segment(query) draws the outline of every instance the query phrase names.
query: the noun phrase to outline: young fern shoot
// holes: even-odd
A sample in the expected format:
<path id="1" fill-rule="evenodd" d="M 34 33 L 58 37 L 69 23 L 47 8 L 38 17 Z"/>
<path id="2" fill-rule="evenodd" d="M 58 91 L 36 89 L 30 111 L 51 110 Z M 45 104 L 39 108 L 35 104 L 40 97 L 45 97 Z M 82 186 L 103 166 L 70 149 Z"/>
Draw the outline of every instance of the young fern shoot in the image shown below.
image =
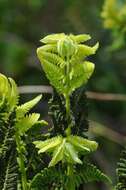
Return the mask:
<path id="1" fill-rule="evenodd" d="M 65 115 L 67 123 L 67 128 L 63 127 L 62 132 L 65 128 L 64 134 L 55 135 L 51 138 L 44 141 L 34 141 L 35 146 L 39 149 L 38 154 L 46 152 L 52 156 L 49 166 L 53 171 L 53 167 L 58 167 L 56 166 L 62 167 L 66 166 L 66 170 L 64 174 L 68 177 L 64 184 L 68 184 L 63 189 L 75 190 L 83 180 L 79 179 L 78 180 L 82 181 L 77 183 L 72 180 L 75 176 L 77 171 L 78 164 L 83 165 L 83 160 L 81 159 L 86 157 L 85 156 L 97 150 L 98 145 L 97 142 L 88 139 L 77 135 L 72 133 L 72 129 L 71 118 L 75 119 L 72 113 L 71 101 L 70 99 L 74 91 L 82 86 L 86 85 L 94 70 L 94 65 L 91 61 L 86 61 L 86 57 L 94 54 L 98 48 L 99 44 L 97 43 L 93 47 L 83 44 L 92 37 L 86 34 L 75 35 L 71 34 L 66 36 L 63 32 L 59 34 L 54 34 L 44 37 L 41 41 L 44 45 L 37 49 L 37 54 L 39 59 L 48 79 L 49 79 L 50 83 L 56 90 L 59 95 L 64 97 L 65 103 Z M 34 183 L 40 178 L 42 179 L 41 173 L 40 175 L 36 177 Z M 110 182 L 109 178 L 107 176 L 103 178 Z M 97 180 L 94 171 L 94 176 L 91 178 Z M 92 164 L 90 170 L 94 167 L 96 171 L 96 169 Z M 91 181 L 88 177 L 87 181 Z M 75 122 L 75 127 L 78 127 Z M 99 180 L 102 175 L 99 175 Z M 90 164 L 86 166 L 88 168 Z M 101 177 L 101 181 L 104 179 Z M 95 172 L 98 174 L 98 171 Z"/>

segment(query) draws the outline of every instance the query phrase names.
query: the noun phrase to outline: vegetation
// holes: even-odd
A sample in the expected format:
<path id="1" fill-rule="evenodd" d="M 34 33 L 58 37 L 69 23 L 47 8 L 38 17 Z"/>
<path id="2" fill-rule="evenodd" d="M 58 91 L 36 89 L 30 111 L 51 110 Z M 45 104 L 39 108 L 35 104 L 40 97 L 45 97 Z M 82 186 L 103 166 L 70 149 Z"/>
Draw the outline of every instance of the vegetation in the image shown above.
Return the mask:
<path id="1" fill-rule="evenodd" d="M 22 105 L 18 106 L 18 94 L 16 84 L 11 78 L 7 79 L 4 75 L 0 74 L 1 86 L 1 102 L 0 106 L 1 110 L 1 152 L 0 156 L 2 165 L 3 162 L 3 171 L 1 171 L 1 187 L 3 190 L 16 189 L 16 188 L 24 190 L 33 189 L 40 189 L 44 188 L 51 189 L 66 189 L 73 190 L 80 186 L 80 184 L 86 183 L 94 180 L 99 181 L 99 180 L 111 183 L 109 178 L 87 160 L 87 156 L 97 149 L 98 144 L 94 141 L 88 140 L 84 133 L 78 135 L 79 130 L 74 115 L 71 109 L 71 102 L 70 98 L 73 92 L 84 84 L 86 84 L 94 69 L 93 63 L 84 60 L 89 54 L 94 54 L 99 45 L 97 43 L 93 48 L 83 44 L 82 43 L 91 38 L 89 35 L 77 35 L 79 36 L 60 34 L 54 34 L 46 37 L 41 41 L 47 44 L 37 49 L 38 56 L 41 61 L 47 76 L 52 84 L 58 92 L 57 96 L 60 100 L 62 96 L 61 102 L 62 106 L 66 108 L 64 112 L 60 109 L 60 105 L 57 100 L 56 103 L 59 109 L 53 110 L 53 120 L 57 120 L 57 111 L 61 114 L 65 122 L 57 121 L 57 125 L 54 124 L 48 136 L 44 135 L 46 140 L 42 140 L 43 135 L 41 135 L 40 140 L 34 141 L 33 144 L 39 149 L 38 154 L 47 152 L 49 157 L 52 157 L 49 163 L 48 168 L 44 168 L 38 173 L 29 182 L 27 174 L 28 170 L 26 166 L 26 160 L 28 163 L 30 159 L 27 158 L 27 146 L 32 143 L 32 140 L 27 133 L 32 127 L 34 129 L 46 124 L 43 120 L 39 121 L 40 114 L 35 113 L 27 114 L 30 110 L 42 97 L 38 96 L 32 100 Z M 79 114 L 77 119 L 80 123 L 81 119 L 81 114 Z M 55 130 L 58 125 L 59 127 L 62 122 L 62 128 L 58 127 L 58 130 Z M 7 158 L 9 153 L 10 155 L 8 160 Z M 36 158 L 32 155 L 34 160 Z M 9 147 L 7 146 L 9 141 Z"/>
<path id="2" fill-rule="evenodd" d="M 125 40 L 126 0 L 120 0 L 62 0 L 59 1 L 39 0 L 18 1 L 0 0 L 0 56 L 1 60 L 0 65 L 0 78 L 0 167 L 0 189 L 13 189 L 17 190 L 26 189 L 65 189 L 69 187 L 69 189 L 104 190 L 126 190 L 125 168 L 126 168 L 125 160 L 126 156 L 125 151 L 125 144 L 126 102 L 125 73 L 126 65 Z M 50 90 L 43 93 L 41 102 L 41 95 L 34 97 L 33 93 L 40 94 L 46 87 L 36 85 L 49 85 L 51 84 L 53 88 L 53 95 Z M 63 150 L 57 155 L 56 152 L 59 147 Z M 100 46 L 96 43 L 97 39 L 100 43 Z M 41 36 L 43 36 L 42 40 L 38 42 Z M 56 32 L 56 35 L 48 35 Z M 40 59 L 42 67 L 38 63 Z M 37 55 L 36 57 L 36 49 L 38 46 Z M 88 34 L 91 34 L 92 40 Z M 80 54 L 77 53 L 79 48 Z M 14 79 L 18 85 L 16 86 Z M 42 148 L 38 145 L 42 144 Z"/>

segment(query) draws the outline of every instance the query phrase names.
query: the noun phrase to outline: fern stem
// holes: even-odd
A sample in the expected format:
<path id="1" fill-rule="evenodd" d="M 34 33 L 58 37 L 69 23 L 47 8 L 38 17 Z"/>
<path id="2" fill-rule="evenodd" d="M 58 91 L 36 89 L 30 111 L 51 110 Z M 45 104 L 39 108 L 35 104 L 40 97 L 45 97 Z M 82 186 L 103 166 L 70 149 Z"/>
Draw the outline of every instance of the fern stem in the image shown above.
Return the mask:
<path id="1" fill-rule="evenodd" d="M 70 118 L 70 96 L 68 92 L 69 92 L 69 88 L 70 76 L 70 64 L 69 57 L 67 57 L 66 73 L 67 77 L 67 92 L 65 96 L 66 106 L 66 115 L 68 124 L 68 128 L 66 130 L 66 134 L 68 137 L 71 133 Z"/>
<path id="2" fill-rule="evenodd" d="M 68 94 L 65 96 L 66 102 L 66 119 L 67 117 L 68 126 L 66 130 L 66 134 L 68 137 L 71 133 L 70 119 L 70 98 Z"/>
<path id="3" fill-rule="evenodd" d="M 68 176 L 72 176 L 73 174 L 73 165 L 72 164 L 68 164 L 67 167 L 67 174 Z"/>
<path id="4" fill-rule="evenodd" d="M 21 139 L 18 133 L 19 132 L 16 132 L 15 137 L 17 147 L 18 157 L 18 162 L 21 174 L 21 180 L 22 186 L 22 190 L 28 190 L 28 186 L 27 179 L 26 171 L 24 161 L 24 157 L 23 152 L 24 154 L 24 148 L 23 150 L 24 147 L 22 145 Z"/>

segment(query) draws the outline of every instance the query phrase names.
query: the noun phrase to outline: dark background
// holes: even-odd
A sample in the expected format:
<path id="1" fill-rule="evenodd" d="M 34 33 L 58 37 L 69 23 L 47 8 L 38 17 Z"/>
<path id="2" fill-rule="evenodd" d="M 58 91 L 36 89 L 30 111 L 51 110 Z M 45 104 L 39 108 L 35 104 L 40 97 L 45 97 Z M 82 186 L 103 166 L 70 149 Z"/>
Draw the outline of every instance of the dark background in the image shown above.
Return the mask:
<path id="1" fill-rule="evenodd" d="M 104 29 L 103 26 L 103 22 L 100 16 L 103 4 L 103 0 L 0 0 L 0 72 L 8 76 L 13 77 L 19 86 L 24 85 L 41 85 L 48 84 L 48 81 L 43 73 L 39 62 L 36 55 L 36 48 L 42 44 L 38 41 L 46 35 L 52 33 L 59 33 L 61 32 L 78 34 L 81 33 L 87 33 L 92 36 L 91 45 L 99 41 L 100 47 L 96 54 L 89 59 L 94 62 L 96 66 L 95 71 L 87 86 L 87 90 L 106 93 L 117 93 L 126 94 L 126 50 L 123 48 L 115 52 L 109 52 L 108 47 L 111 43 L 111 32 Z M 115 175 L 116 163 L 118 161 L 120 152 L 124 143 L 122 136 L 126 135 L 126 130 L 125 126 L 126 120 L 126 105 L 125 101 L 101 101 L 90 99 L 89 102 L 89 119 L 96 122 L 91 122 L 91 126 L 94 127 L 89 134 L 99 142 L 99 150 L 94 155 L 94 159 L 101 169 L 111 176 L 114 183 L 116 179 Z M 45 94 L 43 97 L 43 101 L 36 109 L 46 118 L 48 108 L 47 106 L 47 102 L 49 95 Z M 112 188 L 101 185 L 93 184 L 93 186 L 86 186 L 86 190 L 110 189 L 112 190 Z M 21 102 L 29 100 L 33 95 L 31 94 L 21 95 Z M 121 136 L 117 134 L 113 133 L 113 131 L 118 132 Z M 101 135 L 98 134 L 100 130 Z"/>

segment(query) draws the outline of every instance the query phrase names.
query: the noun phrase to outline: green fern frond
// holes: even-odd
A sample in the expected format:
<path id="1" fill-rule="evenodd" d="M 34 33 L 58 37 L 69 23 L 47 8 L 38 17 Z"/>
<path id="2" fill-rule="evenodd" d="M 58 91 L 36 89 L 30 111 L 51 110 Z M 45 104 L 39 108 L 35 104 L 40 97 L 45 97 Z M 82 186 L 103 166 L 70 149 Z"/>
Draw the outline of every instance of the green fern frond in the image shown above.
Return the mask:
<path id="1" fill-rule="evenodd" d="M 49 167 L 55 166 L 58 162 L 63 160 L 64 156 L 65 146 L 66 139 L 63 139 L 62 143 L 54 150 L 52 159 L 51 160 L 49 164 Z"/>
<path id="2" fill-rule="evenodd" d="M 65 92 L 66 90 L 66 89 L 63 83 L 64 76 L 62 70 L 57 66 L 51 63 L 46 60 L 43 59 L 43 67 L 46 73 L 47 78 L 49 79 L 51 84 L 57 89 L 57 91 L 61 93 L 61 92 Z"/>
<path id="3" fill-rule="evenodd" d="M 65 186 L 65 182 L 66 176 L 64 175 L 64 171 L 59 168 L 59 169 L 55 167 L 49 167 L 51 168 L 46 168 L 41 171 L 41 173 L 36 174 L 32 180 L 31 183 L 31 190 L 49 190 L 50 186 L 52 190 L 56 190 L 58 187 L 58 190 L 67 190 L 63 187 Z"/>
<path id="4" fill-rule="evenodd" d="M 5 174 L 5 178 L 2 190 L 17 190 L 17 175 L 18 177 L 17 169 L 17 165 L 13 158 L 13 155 L 11 154 L 8 160 L 8 162 Z"/>
<path id="5" fill-rule="evenodd" d="M 65 148 L 66 160 L 70 163 L 75 163 L 82 164 L 82 162 L 79 158 L 78 156 L 78 152 L 72 144 L 73 143 L 66 142 L 65 144 Z"/>
<path id="6" fill-rule="evenodd" d="M 48 139 L 44 141 L 37 141 L 33 142 L 38 149 L 39 149 L 38 153 L 40 154 L 41 153 L 48 152 L 52 153 L 52 158 L 49 164 L 49 167 L 52 166 L 56 165 L 59 161 L 63 161 L 69 163 L 75 164 L 77 163 L 82 164 L 82 161 L 79 159 L 78 154 L 89 154 L 89 153 L 94 151 L 97 149 L 98 145 L 95 141 L 91 141 L 81 137 L 77 136 L 76 136 L 71 135 L 65 138 L 64 138 L 60 136 L 55 137 Z"/>
<path id="7" fill-rule="evenodd" d="M 16 130 L 18 130 L 19 134 L 22 135 L 28 131 L 32 126 L 36 124 L 36 121 L 37 123 L 40 116 L 40 114 L 33 113 L 28 115 L 27 115 L 18 122 L 17 122 L 15 126 Z"/>
<path id="8" fill-rule="evenodd" d="M 89 46 L 82 44 L 84 45 L 80 44 L 78 46 L 78 51 L 79 55 L 87 56 L 95 54 L 99 46 L 99 43 L 96 43 L 93 47 L 89 47 Z"/>
<path id="9" fill-rule="evenodd" d="M 86 138 L 87 136 L 86 132 L 87 132 L 89 127 L 88 116 L 88 102 L 85 92 L 85 87 L 83 86 L 73 92 L 71 98 L 71 107 L 75 123 L 76 123 L 76 125 L 74 124 L 71 130 L 72 130 L 72 134 L 75 135 L 76 135 Z M 83 111 L 84 110 L 86 111 Z"/>
<path id="10" fill-rule="evenodd" d="M 78 166 L 77 171 L 77 173 L 81 178 L 83 182 L 83 183 L 87 183 L 93 181 L 102 181 L 106 183 L 110 183 L 111 184 L 112 182 L 110 178 L 102 172 L 94 165 L 86 161 L 84 161 L 83 164 L 84 165 Z"/>
<path id="11" fill-rule="evenodd" d="M 9 128 L 5 129 L 4 134 L 4 139 L 3 140 L 0 144 L 0 158 L 5 159 L 6 154 L 9 149 L 11 144 L 12 144 L 13 139 L 10 135 L 11 130 L 12 129 Z"/>
<path id="12" fill-rule="evenodd" d="M 66 97 L 68 93 L 70 95 L 74 90 L 87 82 L 93 72 L 94 68 L 90 62 L 86 62 L 86 60 L 83 65 L 82 63 L 87 56 L 94 54 L 98 48 L 99 44 L 98 43 L 94 46 L 92 47 L 86 46 L 88 45 L 80 44 L 89 39 L 90 39 L 90 36 L 85 34 L 74 36 L 76 35 L 69 34 L 71 35 L 66 35 L 63 33 L 59 34 L 54 34 L 46 36 L 42 41 L 44 43 L 49 45 L 45 45 L 45 49 L 41 47 L 37 49 L 37 53 L 38 57 L 40 60 L 47 77 L 50 81 L 51 84 L 55 87 L 57 91 L 64 95 Z M 57 49 L 57 50 L 54 54 L 53 52 L 53 48 L 52 43 Z M 90 70 L 89 72 L 89 68 L 90 66 Z M 88 75 L 86 74 L 89 73 Z"/>
<path id="13" fill-rule="evenodd" d="M 47 60 L 49 62 L 62 68 L 64 67 L 66 63 L 62 58 L 55 54 L 50 52 L 40 51 L 39 58 L 42 59 Z"/>
<path id="14" fill-rule="evenodd" d="M 81 165 L 77 165 L 77 167 L 74 167 L 73 170 L 73 174 L 69 175 L 67 175 L 66 169 L 62 167 L 60 167 L 60 164 L 57 168 L 56 166 L 54 167 L 46 168 L 36 175 L 33 179 L 31 183 L 31 188 L 33 188 L 32 190 L 36 189 L 34 190 L 46 190 L 46 186 L 48 190 L 49 186 L 50 188 L 51 186 L 52 190 L 60 189 L 60 188 L 64 190 L 74 190 L 80 187 L 80 185 L 84 183 L 88 183 L 94 181 L 102 181 L 106 183 L 111 183 L 111 181 L 108 176 L 101 172 L 95 165 L 91 164 L 87 161 L 83 161 L 85 162 Z"/>
<path id="15" fill-rule="evenodd" d="M 34 99 L 30 101 L 25 103 L 26 104 L 21 105 L 16 108 L 16 115 L 17 119 L 24 117 L 26 113 L 27 114 L 41 99 L 42 97 L 42 95 L 38 95 L 38 96 L 34 98 Z"/>
<path id="16" fill-rule="evenodd" d="M 87 153 L 89 153 L 97 150 L 98 144 L 97 145 L 96 141 L 92 141 L 82 137 L 70 135 L 71 136 L 67 137 L 68 141 L 69 142 L 79 151 L 85 152 L 84 153 L 84 154 Z"/>
<path id="17" fill-rule="evenodd" d="M 117 166 L 118 166 L 116 171 L 117 175 L 117 181 L 118 179 L 116 189 L 119 190 L 125 190 L 126 188 L 126 149 L 124 149 L 121 153 L 121 157 L 118 163 L 117 162 Z"/>
<path id="18" fill-rule="evenodd" d="M 55 137 L 50 139 L 48 139 L 44 141 L 34 141 L 35 146 L 37 147 L 35 148 L 41 149 L 37 152 L 39 153 L 42 153 L 47 151 L 48 152 L 53 151 L 55 147 L 59 146 L 62 142 L 63 138 L 60 136 Z"/>
<path id="19" fill-rule="evenodd" d="M 88 80 L 92 74 L 94 70 L 94 66 L 95 68 L 94 64 L 88 61 L 84 61 L 86 62 L 76 65 L 75 65 L 70 74 L 70 82 L 69 93 L 73 92 L 77 87 L 78 89 L 81 85 L 85 85 Z"/>

